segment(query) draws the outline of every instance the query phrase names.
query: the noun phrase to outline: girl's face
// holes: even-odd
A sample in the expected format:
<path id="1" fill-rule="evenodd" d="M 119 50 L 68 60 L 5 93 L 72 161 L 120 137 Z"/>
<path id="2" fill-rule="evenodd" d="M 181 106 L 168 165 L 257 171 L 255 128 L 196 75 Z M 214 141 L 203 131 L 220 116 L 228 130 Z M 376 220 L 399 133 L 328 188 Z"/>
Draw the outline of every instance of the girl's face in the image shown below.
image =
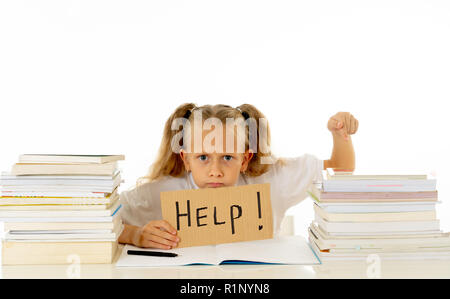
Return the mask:
<path id="1" fill-rule="evenodd" d="M 187 171 L 191 171 L 195 184 L 200 188 L 212 188 L 228 186 L 234 186 L 238 179 L 240 172 L 245 171 L 251 158 L 252 154 L 247 152 L 243 154 L 227 153 L 186 153 L 182 150 L 180 154 L 184 162 Z"/>
<path id="2" fill-rule="evenodd" d="M 223 138 L 223 146 L 224 150 L 220 153 L 212 152 L 212 150 L 206 151 L 198 152 L 188 153 L 182 149 L 180 152 L 180 156 L 184 163 L 186 171 L 191 171 L 195 184 L 200 188 L 212 188 L 230 186 L 234 186 L 238 180 L 240 172 L 244 172 L 247 168 L 249 162 L 254 155 L 247 150 L 245 153 L 237 153 L 235 148 L 235 152 L 226 152 L 226 136 L 224 131 Z M 207 132 L 203 132 L 202 140 L 204 142 Z M 214 139 L 211 144 L 214 146 Z M 235 139 L 235 145 L 237 144 L 237 140 Z M 202 146 L 205 144 L 202 141 Z"/>

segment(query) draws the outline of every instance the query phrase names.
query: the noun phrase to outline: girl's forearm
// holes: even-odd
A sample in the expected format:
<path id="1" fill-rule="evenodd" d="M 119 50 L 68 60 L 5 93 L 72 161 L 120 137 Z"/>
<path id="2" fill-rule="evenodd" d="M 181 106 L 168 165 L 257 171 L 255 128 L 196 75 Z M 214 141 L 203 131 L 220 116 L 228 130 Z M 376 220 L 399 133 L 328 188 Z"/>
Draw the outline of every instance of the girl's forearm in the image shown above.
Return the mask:
<path id="1" fill-rule="evenodd" d="M 353 171 L 355 168 L 355 154 L 350 134 L 347 141 L 343 136 L 336 133 L 332 133 L 333 137 L 333 147 L 332 154 L 330 160 L 324 161 L 324 169 L 329 168 L 347 170 Z"/>
<path id="2" fill-rule="evenodd" d="M 125 224 L 124 223 L 124 228 L 120 236 L 119 237 L 119 243 L 127 244 L 131 244 L 134 245 L 135 243 L 135 237 L 139 228 L 139 227 L 131 225 Z"/>

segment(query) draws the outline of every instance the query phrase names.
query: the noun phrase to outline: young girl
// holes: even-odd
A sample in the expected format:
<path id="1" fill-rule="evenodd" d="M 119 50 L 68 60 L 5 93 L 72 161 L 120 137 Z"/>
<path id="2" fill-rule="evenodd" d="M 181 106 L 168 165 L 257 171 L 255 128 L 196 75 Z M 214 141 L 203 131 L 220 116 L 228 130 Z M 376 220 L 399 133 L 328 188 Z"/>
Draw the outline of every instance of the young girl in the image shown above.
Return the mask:
<path id="1" fill-rule="evenodd" d="M 152 165 L 149 174 L 139 180 L 136 188 L 120 193 L 120 200 L 122 204 L 121 215 L 125 227 L 119 239 L 119 243 L 127 243 L 142 247 L 169 249 L 176 247 L 179 241 L 176 230 L 166 221 L 162 220 L 160 192 L 165 191 L 200 188 L 212 188 L 226 186 L 236 186 L 248 184 L 270 183 L 274 230 L 275 234 L 279 232 L 281 222 L 287 209 L 297 204 L 307 197 L 307 192 L 316 181 L 320 181 L 322 170 L 328 168 L 354 170 L 354 151 L 350 136 L 357 131 L 358 122 L 349 112 L 340 112 L 331 117 L 328 122 L 328 128 L 332 133 L 334 145 L 331 158 L 327 160 L 319 160 L 315 156 L 307 154 L 296 158 L 275 158 L 270 151 L 270 133 L 267 123 L 258 121 L 266 117 L 252 105 L 245 104 L 235 108 L 225 105 L 208 105 L 197 107 L 194 103 L 180 105 L 166 122 L 162 141 L 156 161 Z M 223 140 L 216 134 L 213 140 L 205 134 L 211 132 L 201 127 L 200 131 L 195 132 L 196 119 L 199 115 L 202 126 L 211 120 L 217 120 L 225 126 L 227 119 L 246 121 L 249 125 L 245 127 L 245 145 L 243 150 L 238 150 L 235 141 L 232 148 L 224 146 L 230 141 L 229 136 L 236 141 L 236 131 L 226 131 L 222 134 Z M 215 150 L 205 147 L 208 139 Z M 252 129 L 250 120 L 255 120 L 256 130 Z"/>

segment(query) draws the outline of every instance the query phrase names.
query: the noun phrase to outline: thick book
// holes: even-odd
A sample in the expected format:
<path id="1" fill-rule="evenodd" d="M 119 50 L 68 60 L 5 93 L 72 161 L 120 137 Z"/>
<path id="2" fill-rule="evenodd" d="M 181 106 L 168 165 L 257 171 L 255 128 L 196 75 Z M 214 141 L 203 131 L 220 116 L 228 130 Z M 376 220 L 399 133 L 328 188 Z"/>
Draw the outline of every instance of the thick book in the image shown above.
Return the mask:
<path id="1" fill-rule="evenodd" d="M 127 244 L 123 249 L 120 257 L 116 264 L 117 267 L 142 267 L 165 266 L 173 266 L 199 264 L 214 265 L 236 263 L 269 264 L 297 264 L 310 265 L 319 264 L 320 262 L 317 258 L 304 238 L 300 236 L 280 236 L 270 239 L 205 246 L 187 247 L 169 250 L 164 251 L 178 254 L 178 257 L 170 257 L 140 256 L 127 254 L 127 250 L 157 251 L 161 250 L 139 248 Z"/>
<path id="2" fill-rule="evenodd" d="M 19 156 L 19 163 L 41 163 L 45 162 L 56 163 L 104 163 L 122 160 L 126 159 L 124 155 L 81 155 L 59 154 L 23 154 Z"/>
<path id="3" fill-rule="evenodd" d="M 322 229 L 328 232 L 351 233 L 366 233 L 375 232 L 379 233 L 382 232 L 386 233 L 395 232 L 405 232 L 428 231 L 426 232 L 435 231 L 439 231 L 440 227 L 439 220 L 423 221 L 407 221 L 371 222 L 360 223 L 356 222 L 330 222 L 322 219 L 319 215 L 315 214 L 315 220 Z"/>
<path id="4" fill-rule="evenodd" d="M 2 260 L 2 265 L 47 264 L 72 264 L 75 258 L 82 264 L 112 263 L 114 259 L 118 246 L 118 241 L 85 241 L 41 242 L 3 241 Z"/>
<path id="5" fill-rule="evenodd" d="M 437 190 L 433 191 L 417 192 L 325 192 L 321 191 L 314 187 L 309 194 L 315 201 L 324 203 L 329 202 L 346 202 L 350 203 L 355 202 L 355 203 L 360 202 L 364 203 L 371 202 L 413 202 L 434 201 L 438 201 L 438 194 Z"/>
<path id="6" fill-rule="evenodd" d="M 385 252 L 408 253 L 414 252 L 415 253 L 424 252 L 422 253 L 431 252 L 440 252 L 450 254 L 450 246 L 446 245 L 440 246 L 410 246 L 402 247 L 370 248 L 339 248 L 327 249 L 325 248 L 323 249 L 314 241 L 315 246 L 322 252 L 342 254 L 365 254 L 366 256 L 370 254 L 376 254 Z M 310 236 L 309 241 L 313 240 Z"/>
<path id="7" fill-rule="evenodd" d="M 49 192 L 62 192 L 66 193 L 77 192 L 94 192 L 107 193 L 111 193 L 119 186 L 118 182 L 115 186 L 87 186 L 81 185 L 77 186 L 73 185 L 72 186 L 56 185 L 38 185 L 16 186 L 0 186 L 0 191 L 1 189 L 2 194 L 12 193 L 31 192 L 38 192 L 42 193 Z"/>
<path id="8" fill-rule="evenodd" d="M 364 238 L 386 236 L 398 237 L 411 236 L 423 235 L 425 236 L 442 234 L 442 230 L 431 230 L 429 231 L 393 231 L 371 232 L 331 232 L 327 231 L 327 234 L 333 237 L 337 237 L 350 238 L 352 237 L 357 238 Z M 323 231 L 324 229 L 319 226 L 319 227 Z"/>
<path id="9" fill-rule="evenodd" d="M 50 163 L 32 164 L 34 163 L 18 163 L 14 164 L 11 170 L 11 174 L 16 176 L 21 175 L 89 175 L 106 175 L 110 176 L 114 175 L 117 169 L 117 162 L 106 162 L 108 163 L 96 164 L 72 164 Z"/>
<path id="10" fill-rule="evenodd" d="M 329 180 L 323 179 L 323 191 L 326 192 L 411 192 L 436 191 L 436 179 L 417 180 L 341 180 Z"/>
<path id="11" fill-rule="evenodd" d="M 324 203 L 320 202 L 315 204 L 319 206 L 325 211 L 329 213 L 379 213 L 402 212 L 408 212 L 431 211 L 436 211 L 436 206 L 439 202 L 382 202 L 358 203 Z"/>
<path id="12" fill-rule="evenodd" d="M 330 213 L 326 211 L 320 207 L 316 204 L 314 204 L 314 212 L 320 216 L 323 219 L 330 222 L 369 222 L 410 221 L 429 221 L 436 220 L 436 211 L 405 212 L 374 213 Z"/>
<path id="13" fill-rule="evenodd" d="M 6 187 L 10 187 L 14 186 L 16 187 L 37 186 L 62 186 L 66 187 L 75 186 L 93 186 L 112 187 L 117 185 L 121 183 L 122 181 L 119 170 L 112 176 L 92 176 L 92 179 L 88 176 L 78 176 L 80 177 L 72 176 L 40 176 L 36 175 L 28 176 L 13 176 L 5 174 L 0 177 L 0 186 Z"/>
<path id="14" fill-rule="evenodd" d="M 57 216 L 53 214 L 47 212 L 47 214 L 52 216 L 41 216 L 43 215 L 33 217 L 29 216 L 25 216 L 19 217 L 18 215 L 14 216 L 9 215 L 5 217 L 0 217 L 0 222 L 11 223 L 54 223 L 67 222 L 76 223 L 80 222 L 84 223 L 93 222 L 112 222 L 115 217 L 119 217 L 119 211 L 122 205 L 119 205 L 115 211 L 109 216 L 97 216 L 77 215 L 71 214 L 73 215 L 67 216 L 71 213 L 63 214 L 66 216 Z M 87 211 L 90 212 L 98 212 L 96 211 Z"/>
<path id="15" fill-rule="evenodd" d="M 0 178 L 0 182 L 12 180 L 16 180 L 20 182 L 25 182 L 30 181 L 41 180 L 45 181 L 48 180 L 52 182 L 57 181 L 70 182 L 68 181 L 82 182 L 83 184 L 87 182 L 96 181 L 94 182 L 101 181 L 97 183 L 102 185 L 102 181 L 112 181 L 116 176 L 120 174 L 119 169 L 112 175 L 72 175 L 68 174 L 58 175 L 14 175 L 10 172 L 4 172 L 6 171 L 1 172 Z"/>
<path id="16" fill-rule="evenodd" d="M 409 174 L 387 173 L 388 172 L 380 173 L 369 173 L 371 174 L 366 173 L 364 174 L 357 171 L 355 172 L 348 172 L 336 171 L 331 168 L 327 168 L 327 169 L 323 171 L 324 176 L 328 180 L 388 180 L 426 180 L 429 176 L 426 174 L 413 173 Z"/>
<path id="17" fill-rule="evenodd" d="M 42 241 L 44 240 L 49 241 L 72 240 L 83 239 L 88 240 L 86 239 L 93 240 L 114 241 L 118 239 L 121 232 L 123 228 L 121 224 L 110 230 L 42 230 L 38 231 L 34 230 L 30 231 L 16 230 L 6 232 L 4 239 L 7 241 L 13 241 L 18 240 L 25 241 L 38 240 Z"/>
<path id="18" fill-rule="evenodd" d="M 110 216 L 114 214 L 118 210 L 121 204 L 117 200 L 112 206 L 106 209 L 100 209 L 90 210 L 84 209 L 76 210 L 76 206 L 73 207 L 73 209 L 65 210 L 54 210 L 50 209 L 44 210 L 29 209 L 27 210 L 0 210 L 0 219 L 8 217 L 8 218 L 19 217 L 17 218 L 36 217 L 45 217 L 49 218 L 54 217 L 69 217 L 93 217 Z"/>
<path id="19" fill-rule="evenodd" d="M 450 250 L 447 248 L 437 249 L 433 248 L 420 250 L 416 249 L 403 250 L 399 251 L 391 250 L 357 250 L 357 249 L 338 252 L 331 252 L 328 250 L 321 250 L 317 245 L 313 239 L 309 238 L 310 243 L 313 250 L 321 261 L 331 261 L 340 260 L 344 261 L 349 260 L 359 260 L 369 262 L 372 254 L 376 254 L 376 257 L 382 260 L 446 260 L 450 259 Z"/>
<path id="20" fill-rule="evenodd" d="M 68 193 L 73 192 L 92 192 L 111 193 L 119 186 L 121 182 L 117 180 L 113 185 L 109 186 L 95 185 L 38 185 L 40 184 L 32 185 L 24 185 L 20 186 L 18 185 L 13 186 L 9 185 L 1 185 L 0 190 L 3 192 L 64 192 Z"/>
<path id="21" fill-rule="evenodd" d="M 115 192 L 111 193 L 106 196 L 100 197 L 28 197 L 0 196 L 0 207 L 5 206 L 36 205 L 73 205 L 71 204 L 80 205 L 87 205 L 108 204 L 118 199 L 119 197 L 117 190 Z"/>
<path id="22" fill-rule="evenodd" d="M 319 232 L 320 236 L 324 239 L 348 240 L 353 239 L 395 239 L 402 238 L 400 239 L 415 238 L 419 237 L 424 238 L 433 238 L 440 237 L 444 234 L 442 231 L 430 232 L 400 232 L 390 233 L 392 232 L 384 233 L 383 232 L 377 233 L 362 233 L 364 234 L 358 233 L 354 234 L 350 233 L 343 234 L 337 233 L 330 233 L 324 230 L 320 227 L 313 221 L 310 226 L 310 228 L 314 228 L 314 230 Z"/>
<path id="23" fill-rule="evenodd" d="M 434 237 L 418 236 L 406 238 L 363 238 L 347 239 L 327 238 L 323 235 L 321 233 L 316 226 L 312 225 L 309 228 L 309 236 L 321 250 L 329 250 L 330 252 L 336 249 L 378 249 L 382 250 L 393 249 L 398 250 L 412 248 L 420 249 L 426 247 L 432 247 L 436 248 L 441 247 L 450 247 L 450 235 L 446 232 Z"/>
<path id="24" fill-rule="evenodd" d="M 105 222 L 4 222 L 4 232 L 11 231 L 33 231 L 70 230 L 111 230 L 115 227 L 119 226 L 122 222 L 120 217 L 114 216 L 111 221 Z"/>
<path id="25" fill-rule="evenodd" d="M 73 197 L 86 197 L 84 198 L 96 197 L 100 198 L 109 196 L 112 192 L 102 192 L 80 191 L 69 191 L 61 190 L 59 191 L 0 191 L 1 197 L 64 197 L 68 198 Z"/>
<path id="26" fill-rule="evenodd" d="M 31 205 L 0 205 L 0 211 L 57 211 L 80 210 L 105 210 L 109 209 L 114 205 L 117 199 L 113 202 L 102 204 L 59 204 L 35 205 L 37 204 Z"/>

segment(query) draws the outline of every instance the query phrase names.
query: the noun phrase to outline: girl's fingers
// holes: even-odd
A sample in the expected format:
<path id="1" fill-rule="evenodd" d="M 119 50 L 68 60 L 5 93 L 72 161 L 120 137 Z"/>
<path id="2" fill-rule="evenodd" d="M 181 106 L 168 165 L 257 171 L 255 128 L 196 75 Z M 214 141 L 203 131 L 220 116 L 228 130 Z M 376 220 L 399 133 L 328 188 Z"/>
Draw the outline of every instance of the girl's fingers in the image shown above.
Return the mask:
<path id="1" fill-rule="evenodd" d="M 157 243 L 170 247 L 169 249 L 177 246 L 177 242 L 174 242 L 166 239 L 157 235 L 151 234 L 149 237 L 150 240 Z"/>
<path id="2" fill-rule="evenodd" d="M 353 116 L 353 115 L 347 112 L 340 112 L 335 115 L 336 116 L 331 117 L 328 123 L 328 128 L 332 131 L 336 132 L 346 140 L 349 140 L 349 135 L 355 134 L 358 128 L 358 122 Z"/>
<path id="3" fill-rule="evenodd" d="M 151 248 L 166 249 L 170 249 L 170 246 L 165 245 L 155 242 L 151 240 L 145 239 L 142 243 L 142 247 Z"/>
<path id="4" fill-rule="evenodd" d="M 336 121 L 332 118 L 331 117 L 328 121 L 327 126 L 328 130 L 332 131 L 336 126 Z"/>
<path id="5" fill-rule="evenodd" d="M 350 132 L 352 132 L 353 128 L 353 117 L 351 115 L 347 115 L 349 116 L 346 116 L 347 129 L 347 133 L 349 134 L 353 134 Z"/>
<path id="6" fill-rule="evenodd" d="M 169 233 L 161 230 L 155 227 L 153 227 L 148 231 L 149 233 L 160 237 L 171 241 L 174 242 L 178 242 L 179 240 L 179 238 L 175 235 Z"/>
<path id="7" fill-rule="evenodd" d="M 355 134 L 356 133 L 358 129 L 359 123 L 357 119 L 355 119 L 355 125 L 353 134 Z"/>
<path id="8" fill-rule="evenodd" d="M 144 227 L 144 233 L 150 235 L 155 235 L 160 237 L 171 241 L 176 243 L 177 242 L 181 239 L 176 236 L 177 235 L 172 234 L 160 229 L 159 227 L 153 224 L 152 225 L 148 225 Z"/>
<path id="9" fill-rule="evenodd" d="M 358 126 L 358 122 L 357 119 L 353 118 L 351 120 L 351 124 L 349 132 L 351 134 L 355 134 L 357 130 Z"/>
<path id="10" fill-rule="evenodd" d="M 153 226 L 159 228 L 163 228 L 167 231 L 172 234 L 176 234 L 177 232 L 167 221 L 163 220 L 157 220 L 156 222 L 155 220 Z"/>
<path id="11" fill-rule="evenodd" d="M 338 131 L 342 137 L 346 140 L 348 140 L 348 134 L 346 129 L 344 128 Z"/>
<path id="12" fill-rule="evenodd" d="M 144 238 L 145 240 L 154 242 L 163 246 L 163 249 L 169 249 L 177 246 L 178 245 L 177 243 L 154 234 L 150 233 L 145 233 Z"/>
<path id="13" fill-rule="evenodd" d="M 346 139 L 347 137 L 346 129 L 345 124 L 345 119 L 340 118 L 342 119 L 334 118 L 335 117 L 331 118 L 329 122 L 332 122 L 330 126 L 329 125 L 329 129 L 336 132 L 341 136 Z"/>
<path id="14" fill-rule="evenodd" d="M 346 141 L 348 138 L 348 131 L 347 126 L 344 119 L 339 121 L 338 122 L 338 129 L 336 130 L 340 136 L 342 136 Z"/>
<path id="15" fill-rule="evenodd" d="M 341 122 L 337 119 L 333 119 L 333 123 L 334 122 L 332 126 L 334 129 L 338 129 L 342 128 L 342 122 Z"/>
<path id="16" fill-rule="evenodd" d="M 144 233 L 146 236 L 155 235 L 165 239 L 169 240 L 173 242 L 178 242 L 179 240 L 179 238 L 177 236 L 161 230 L 158 228 L 154 226 L 146 226 L 144 229 Z"/>
<path id="17" fill-rule="evenodd" d="M 343 126 L 343 122 L 336 118 L 333 117 L 329 119 L 328 125 L 328 129 L 331 131 L 335 131 L 341 129 Z"/>

